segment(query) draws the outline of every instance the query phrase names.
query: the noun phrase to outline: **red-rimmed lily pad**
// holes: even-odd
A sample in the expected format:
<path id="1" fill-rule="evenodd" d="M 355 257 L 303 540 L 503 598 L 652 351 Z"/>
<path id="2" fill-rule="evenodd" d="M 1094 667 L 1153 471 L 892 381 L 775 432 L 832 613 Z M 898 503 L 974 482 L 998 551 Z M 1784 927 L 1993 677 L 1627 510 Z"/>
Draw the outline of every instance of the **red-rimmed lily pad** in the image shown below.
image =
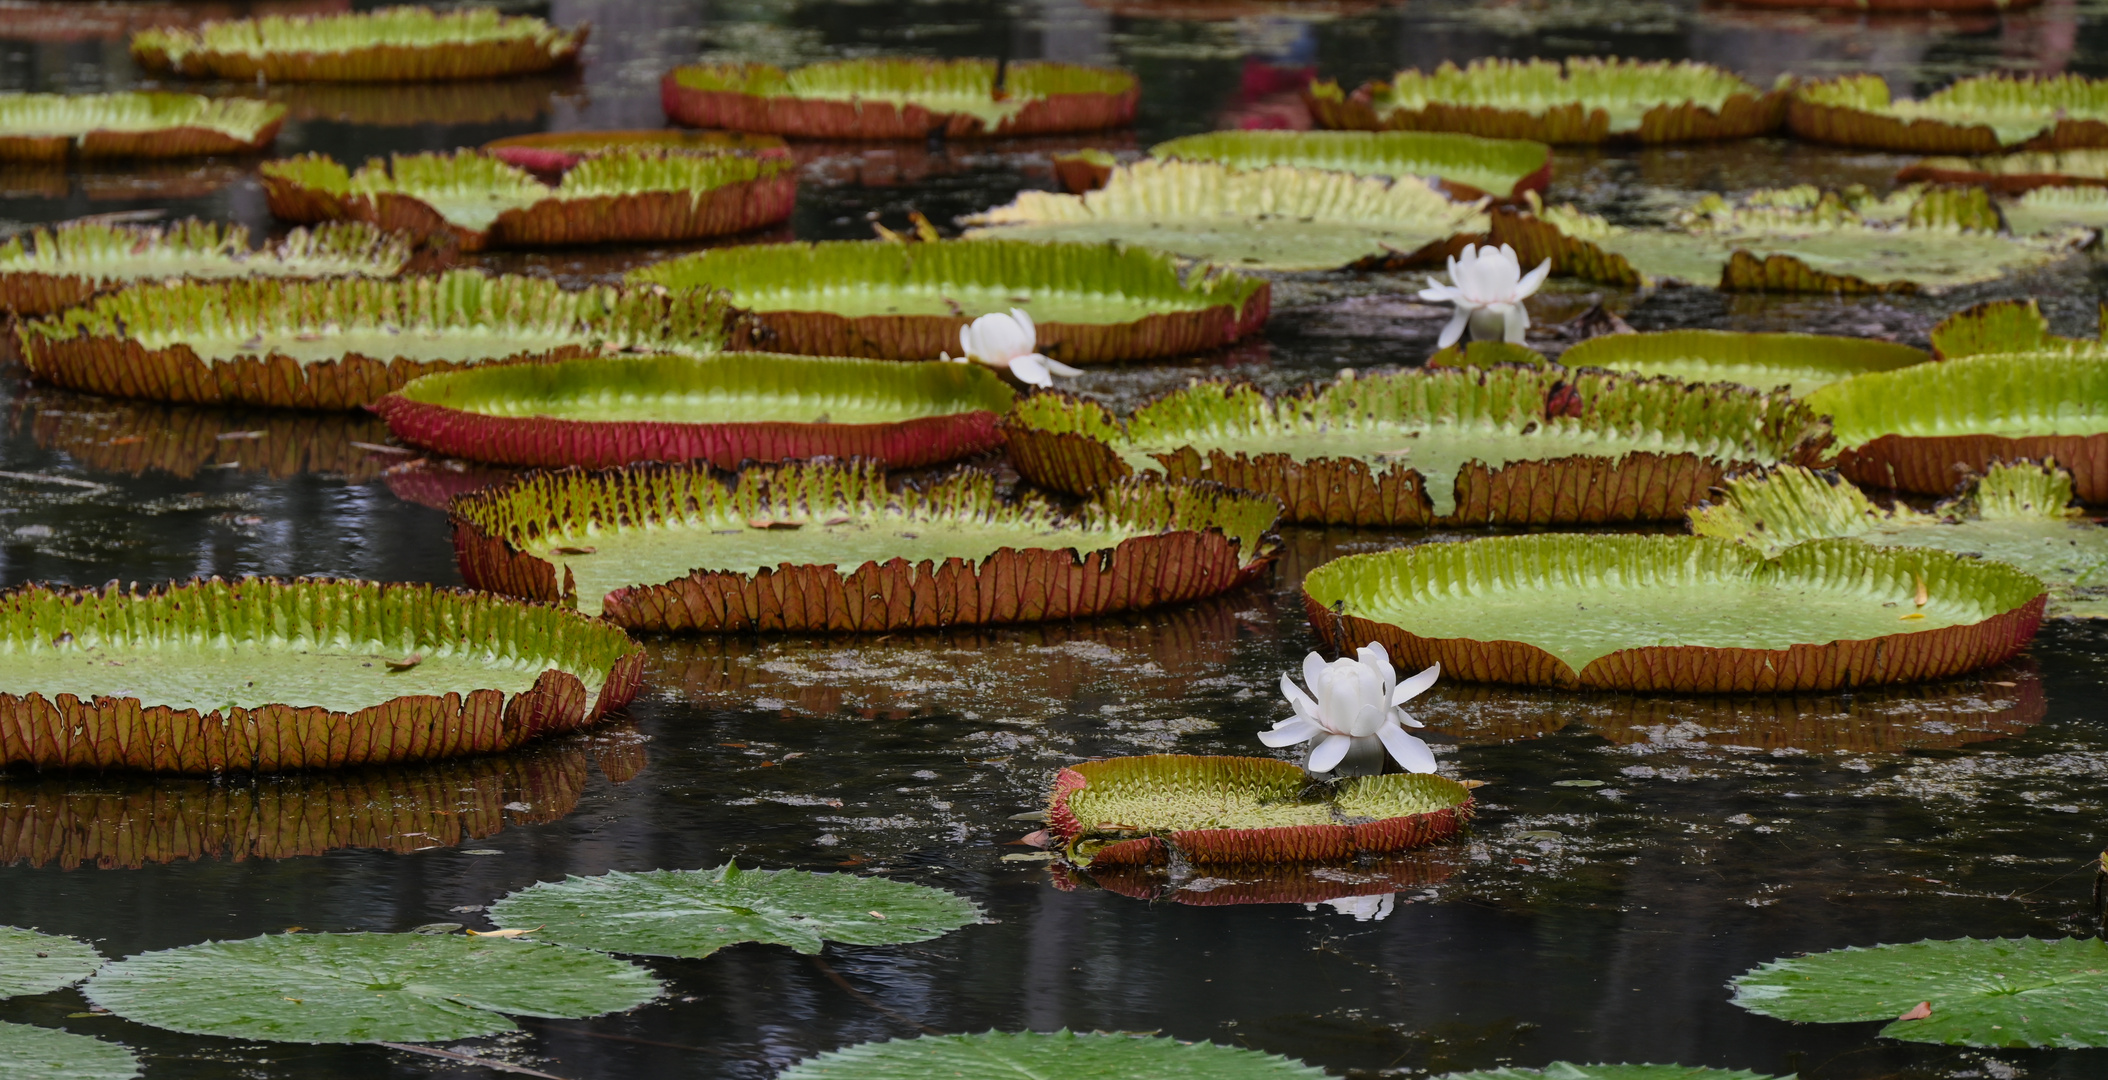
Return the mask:
<path id="1" fill-rule="evenodd" d="M 353 173 L 332 158 L 314 153 L 266 163 L 260 170 L 272 214 L 295 223 L 361 219 L 385 228 L 449 241 L 467 252 L 494 246 L 543 246 L 702 239 L 745 232 L 784 221 L 791 215 L 796 195 L 796 165 L 784 155 L 707 154 L 641 148 L 611 150 L 586 157 L 568 169 L 554 186 L 488 152 L 471 150 L 374 158 Z"/>
<path id="2" fill-rule="evenodd" d="M 544 132 L 501 138 L 485 144 L 482 148 L 487 154 L 513 165 L 537 173 L 561 173 L 590 155 L 622 150 L 646 150 L 698 154 L 738 153 L 786 157 L 790 154 L 788 146 L 780 137 L 741 132 L 646 129 L 642 130 Z"/>
<path id="3" fill-rule="evenodd" d="M 590 27 L 563 30 L 533 16 L 505 15 L 487 7 L 438 12 L 430 8 L 402 6 L 355 13 L 285 16 L 206 22 L 194 28 L 154 27 L 132 34 L 132 58 L 147 72 L 242 81 L 296 82 L 305 81 L 358 82 L 482 79 L 541 72 L 573 65 Z"/>
<path id="4" fill-rule="evenodd" d="M 1433 774 L 1392 774 L 1316 784 L 1300 766 L 1270 758 L 1150 755 L 1085 762 L 1064 768 L 1055 781 L 1048 808 L 1048 829 L 1067 863 L 1084 868 L 1159 864 L 1178 857 L 1191 864 L 1303 863 L 1336 861 L 1409 850 L 1452 837 L 1470 817 L 1475 803 L 1464 784 Z"/>
<path id="5" fill-rule="evenodd" d="M 1133 482 L 1115 486 L 1071 517 L 1040 500 L 999 501 L 990 474 L 968 470 L 927 487 L 888 491 L 882 469 L 817 463 L 746 470 L 731 486 L 705 466 L 647 465 L 607 471 L 538 473 L 454 500 L 456 553 L 465 579 L 480 588 L 565 603 L 637 629 L 685 631 L 871 631 L 1067 619 L 1195 599 L 1224 591 L 1255 577 L 1272 562 L 1274 502 L 1208 485 Z"/>
<path id="6" fill-rule="evenodd" d="M 512 466 L 603 467 L 645 461 L 705 461 L 720 468 L 813 457 L 868 458 L 898 469 L 938 464 L 998 448 L 997 418 L 1011 406 L 1014 395 L 998 375 L 976 364 L 900 364 L 854 359 L 736 353 L 704 358 L 674 356 L 591 358 L 468 369 L 425 376 L 382 398 L 373 407 L 404 442 L 454 457 Z"/>
<path id="7" fill-rule="evenodd" d="M 1857 484 L 1944 496 L 1967 474 L 1981 475 L 1998 462 L 2049 461 L 2071 472 L 2078 498 L 2087 503 L 2108 502 L 2108 353 L 2076 354 L 2060 350 L 1971 355 L 1894 371 L 1857 376 L 1822 388 L 1808 397 L 1808 406 L 1831 417 L 1838 447 L 1836 468 Z"/>
<path id="8" fill-rule="evenodd" d="M 543 736 L 584 726 L 630 702 L 641 678 L 642 654 L 619 629 L 553 608 L 431 586 L 312 580 L 214 579 L 143 593 L 24 587 L 0 597 L 0 628 L 8 647 L 0 662 L 0 763 L 76 769 L 131 769 L 172 773 L 260 772 L 439 759 L 506 750 Z"/>
<path id="9" fill-rule="evenodd" d="M 77 304 L 114 287 L 134 282 L 179 277 L 203 279 L 256 278 L 394 277 L 410 259 L 409 242 L 359 223 L 294 230 L 280 242 L 252 251 L 247 228 L 189 219 L 169 226 L 134 226 L 89 219 L 36 229 L 0 244 L 0 309 L 22 316 L 42 315 Z"/>
<path id="10" fill-rule="evenodd" d="M 2011 149 L 2058 150 L 2108 146 L 2108 81 L 2077 74 L 2040 75 L 1996 73 L 1963 78 L 1921 99 L 1894 99 L 1883 76 L 1866 74 L 1803 83 L 1794 90 L 1788 113 L 1788 126 L 1797 137 L 1847 146 L 1915 153 L 1985 155 Z"/>
<path id="11" fill-rule="evenodd" d="M 879 240 L 718 248 L 645 267 L 626 276 L 632 284 L 727 291 L 731 303 L 748 314 L 733 325 L 729 346 L 818 355 L 924 360 L 961 352 L 960 328 L 982 315 L 1022 308 L 1035 322 L 1038 351 L 1062 362 L 1082 364 L 1185 356 L 1226 346 L 1261 330 L 1269 314 L 1271 289 L 1265 280 L 1225 271 L 1185 273 L 1171 256 L 1104 243 L 1034 243 L 999 239 L 901 244 Z"/>
<path id="12" fill-rule="evenodd" d="M 1862 373 L 1896 369 L 1931 360 L 1927 351 L 1884 340 L 1791 333 L 1754 333 L 1699 329 L 1625 334 L 1607 334 L 1585 340 L 1567 349 L 1558 360 L 1570 369 L 1593 368 L 1675 378 L 1699 383 L 1730 382 L 1761 389 L 1784 388 L 1793 395 L 1804 395 L 1821 386 Z"/>
<path id="13" fill-rule="evenodd" d="M 1491 137 L 1530 139 L 1553 144 L 1590 144 L 1613 140 L 1663 143 L 1750 137 L 1774 131 L 1784 121 L 1787 93 L 1783 86 L 1767 91 L 1726 70 L 1702 63 L 1575 57 L 1564 61 L 1482 58 L 1461 69 L 1446 61 L 1433 72 L 1401 71 L 1392 80 L 1372 82 L 1347 95 L 1334 81 L 1314 82 L 1306 97 L 1318 126 L 1337 129 L 1451 131 Z"/>
<path id="14" fill-rule="evenodd" d="M 1500 537 L 1419 546 L 1338 559 L 1305 576 L 1305 607 L 1322 640 L 1340 652 L 1378 641 L 1403 668 L 1440 663 L 1446 676 L 1469 681 L 1658 692 L 1785 692 L 1941 679 L 2003 661 L 2023 648 L 2040 626 L 2046 597 L 2042 581 L 2003 564 L 1915 548 L 1879 548 L 1851 540 L 1819 540 L 1797 545 L 1770 559 L 1746 545 L 1702 537 L 1567 534 Z"/>
<path id="15" fill-rule="evenodd" d="M 607 354 L 624 350 L 702 354 L 718 348 L 725 311 L 717 298 L 701 292 L 670 298 L 598 287 L 573 292 L 548 279 L 459 272 L 396 280 L 338 279 L 307 281 L 264 279 L 138 284 L 97 298 L 86 305 L 16 327 L 24 363 L 37 379 L 103 395 L 202 404 L 247 403 L 280 407 L 346 409 L 372 402 L 420 375 L 478 364 Z"/>
<path id="16" fill-rule="evenodd" d="M 287 112 L 283 105 L 239 99 L 210 99 L 197 95 L 150 92 L 123 92 L 81 95 L 0 93 L 0 161 L 63 162 L 72 154 L 87 158 L 161 158 L 256 152 L 272 143 Z"/>
<path id="17" fill-rule="evenodd" d="M 1411 131 L 1220 131 L 1182 137 L 1152 146 L 1153 157 L 1216 162 L 1245 169 L 1284 165 L 1386 177 L 1415 176 L 1437 183 L 1453 198 L 1465 202 L 1489 195 L 1501 201 L 1521 200 L 1525 191 L 1543 191 L 1552 176 L 1551 148 L 1543 143 L 1517 139 L 1492 139 L 1460 133 Z"/>
<path id="18" fill-rule="evenodd" d="M 1272 398 L 1250 384 L 1199 382 L 1143 406 L 1123 421 L 1096 402 L 1048 392 L 1025 398 L 1004 422 L 1010 457 L 1027 480 L 1057 490 L 1083 494 L 1126 475 L 1158 473 L 1176 479 L 1206 479 L 1280 498 L 1290 521 L 1363 525 L 1552 524 L 1675 519 L 1729 472 L 1753 463 L 1818 461 L 1828 433 L 1814 413 L 1781 394 L 1598 373 L 1497 366 L 1488 368 L 1436 368 L 1349 379 Z"/>
<path id="19" fill-rule="evenodd" d="M 788 70 L 764 63 L 714 63 L 677 67 L 661 80 L 662 105 L 668 117 L 687 126 L 828 139 L 923 138 L 936 131 L 952 137 L 1044 135 L 1122 127 L 1132 123 L 1139 91 L 1134 75 L 1114 69 L 1041 61 L 1006 63 L 976 59 L 939 60 L 895 57 L 820 62 Z"/>

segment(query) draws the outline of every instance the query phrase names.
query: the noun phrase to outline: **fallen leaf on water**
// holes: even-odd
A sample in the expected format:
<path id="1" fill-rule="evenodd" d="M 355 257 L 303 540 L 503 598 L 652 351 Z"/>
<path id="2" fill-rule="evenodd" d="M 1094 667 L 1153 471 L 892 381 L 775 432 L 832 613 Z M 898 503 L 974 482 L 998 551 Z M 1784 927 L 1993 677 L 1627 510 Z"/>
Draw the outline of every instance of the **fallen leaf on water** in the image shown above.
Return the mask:
<path id="1" fill-rule="evenodd" d="M 560 546 L 552 549 L 553 553 L 563 555 L 586 555 L 593 554 L 598 550 L 594 547 L 588 546 Z"/>
<path id="2" fill-rule="evenodd" d="M 1933 1012 L 1929 1002 L 1920 1002 L 1917 1006 L 1897 1017 L 1899 1021 L 1921 1020 L 1929 1018 Z"/>
<path id="3" fill-rule="evenodd" d="M 1051 841 L 1050 835 L 1047 830 L 1042 829 L 1029 833 L 1010 843 L 1014 845 L 1019 845 L 1043 848 L 1048 846 Z"/>
<path id="4" fill-rule="evenodd" d="M 384 659 L 384 663 L 391 673 L 398 673 L 410 670 L 422 663 L 423 658 L 421 653 L 414 653 L 399 661 Z"/>
<path id="5" fill-rule="evenodd" d="M 1051 861 L 1059 857 L 1056 852 L 1041 852 L 1019 853 L 1006 854 L 1000 857 L 1000 862 L 1040 862 Z"/>
<path id="6" fill-rule="evenodd" d="M 543 928 L 541 925 L 530 929 L 511 928 L 488 931 L 478 931 L 470 929 L 465 932 L 471 936 L 488 936 L 504 938 L 516 938 L 533 933 Z"/>

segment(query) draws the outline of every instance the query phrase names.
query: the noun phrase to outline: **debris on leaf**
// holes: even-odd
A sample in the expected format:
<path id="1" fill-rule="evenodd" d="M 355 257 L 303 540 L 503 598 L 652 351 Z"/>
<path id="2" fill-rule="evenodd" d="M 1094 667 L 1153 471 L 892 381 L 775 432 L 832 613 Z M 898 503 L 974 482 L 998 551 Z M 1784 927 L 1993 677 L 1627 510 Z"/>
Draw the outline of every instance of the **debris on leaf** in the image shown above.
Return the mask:
<path id="1" fill-rule="evenodd" d="M 1910 1010 L 1900 1015 L 1897 1019 L 1901 1021 L 1921 1020 L 1929 1018 L 1932 1013 L 1930 1002 L 1921 1002 Z"/>
<path id="2" fill-rule="evenodd" d="M 384 660 L 385 666 L 393 673 L 400 673 L 413 669 L 423 662 L 423 657 L 421 653 L 413 653 L 401 660 Z"/>

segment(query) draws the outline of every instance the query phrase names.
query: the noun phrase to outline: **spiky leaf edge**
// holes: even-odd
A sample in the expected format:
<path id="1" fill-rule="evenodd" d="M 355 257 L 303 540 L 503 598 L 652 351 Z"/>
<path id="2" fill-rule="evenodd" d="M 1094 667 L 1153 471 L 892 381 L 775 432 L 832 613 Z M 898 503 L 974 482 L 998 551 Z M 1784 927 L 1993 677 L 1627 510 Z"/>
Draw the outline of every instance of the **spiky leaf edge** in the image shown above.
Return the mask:
<path id="1" fill-rule="evenodd" d="M 1786 127 L 1795 137 L 1842 146 L 1922 154 L 1982 156 L 2013 150 L 2057 150 L 2108 147 L 2108 124 L 2098 120 L 2059 119 L 2052 127 L 2015 145 L 2003 145 L 1990 125 L 1957 123 L 1922 117 L 1907 121 L 1878 111 L 1890 101 L 1886 83 L 1879 75 L 1851 75 L 1811 81 L 1796 88 L 1787 107 Z M 1965 80 L 2022 82 L 2031 77 L 1998 73 Z M 1855 105 L 1839 99 L 1858 99 Z"/>
<path id="2" fill-rule="evenodd" d="M 277 244 L 250 252 L 246 227 L 189 219 L 170 226 L 134 227 L 89 220 L 63 223 L 0 243 L 0 308 L 20 317 L 41 316 L 76 305 L 139 280 L 62 272 L 69 262 L 86 267 L 84 260 L 68 256 L 60 262 L 41 263 L 36 256 L 55 245 L 68 249 L 91 246 L 90 257 L 114 254 L 119 262 L 130 249 L 142 244 L 204 255 L 221 253 L 251 259 L 287 262 L 315 256 L 371 263 L 374 277 L 391 277 L 401 272 L 411 259 L 407 240 L 358 223 L 294 230 Z M 23 268 L 8 268 L 8 261 L 23 260 Z"/>
<path id="3" fill-rule="evenodd" d="M 516 39 L 469 42 L 379 44 L 337 51 L 220 51 L 206 48 L 198 30 L 178 27 L 156 27 L 135 32 L 129 45 L 133 59 L 147 73 L 226 79 L 241 82 L 410 82 L 481 79 L 533 74 L 572 67 L 590 34 L 590 23 L 563 31 L 534 16 L 498 16 L 523 31 Z M 333 14 L 303 21 L 371 21 L 377 12 Z M 474 12 L 440 13 L 441 20 L 479 17 Z"/>

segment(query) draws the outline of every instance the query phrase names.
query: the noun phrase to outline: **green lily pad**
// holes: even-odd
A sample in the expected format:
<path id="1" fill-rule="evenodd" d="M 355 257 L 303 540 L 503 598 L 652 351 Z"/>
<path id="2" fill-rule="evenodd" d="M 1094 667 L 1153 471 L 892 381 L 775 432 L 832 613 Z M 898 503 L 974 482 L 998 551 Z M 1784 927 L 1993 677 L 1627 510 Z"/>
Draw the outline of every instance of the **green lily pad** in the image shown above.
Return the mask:
<path id="1" fill-rule="evenodd" d="M 1092 363 L 1186 355 L 1221 347 L 1260 330 L 1270 307 L 1270 287 L 1266 281 L 1233 273 L 1183 273 L 1176 259 L 1150 251 L 1100 244 L 973 240 L 905 244 L 877 241 L 739 246 L 715 249 L 643 267 L 625 278 L 634 285 L 723 290 L 749 317 L 734 326 L 732 346 L 802 354 L 926 360 L 961 352 L 960 328 L 981 315 L 1021 308 L 1035 323 L 1038 351 L 1068 363 Z"/>
<path id="2" fill-rule="evenodd" d="M 1502 199 L 1519 198 L 1524 189 L 1543 187 L 1551 173 L 1551 149 L 1543 143 L 1441 132 L 1277 131 L 1220 131 L 1180 137 L 1151 147 L 1150 154 L 1158 158 L 1210 161 L 1245 169 L 1282 165 L 1394 178 L 1409 176 L 1440 182 L 1455 197 L 1472 199 L 1486 194 Z"/>
<path id="3" fill-rule="evenodd" d="M 281 16 L 208 21 L 197 27 L 152 27 L 133 33 L 130 46 L 134 60 L 148 72 L 260 82 L 369 82 L 482 79 L 547 71 L 573 63 L 587 38 L 588 27 L 564 31 L 535 16 L 504 15 L 487 7 L 438 12 L 428 7 L 401 6 L 372 11 L 286 18 Z"/>
<path id="4" fill-rule="evenodd" d="M 1899 182 L 1924 182 L 1982 186 L 2001 193 L 2016 194 L 2044 187 L 2075 187 L 2108 185 L 2108 149 L 2077 149 L 2060 151 L 2028 151 L 1984 157 L 1930 157 L 1919 160 L 1897 172 Z"/>
<path id="5" fill-rule="evenodd" d="M 2090 227 L 2058 227 L 2038 235 L 2010 235 L 2001 231 L 1999 212 L 1983 190 L 1905 188 L 1879 200 L 1864 191 L 1828 192 L 1805 186 L 1757 191 L 1734 203 L 1710 194 L 1666 228 L 1626 228 L 1568 206 L 1543 208 L 1532 199 L 1533 215 L 1501 214 L 1494 221 L 1492 241 L 1514 245 L 1526 266 L 1551 257 L 1555 272 L 1616 284 L 1641 285 L 1675 282 L 1739 291 L 1804 292 L 1935 292 L 1998 279 L 2017 270 L 2046 265 L 2075 252 L 2095 235 Z"/>
<path id="6" fill-rule="evenodd" d="M 74 938 L 47 934 L 21 928 L 0 926 L 0 998 L 40 994 L 70 986 L 86 978 L 104 963 L 104 958 L 91 946 Z"/>
<path id="7" fill-rule="evenodd" d="M 2093 230 L 2097 233 L 2108 226 L 2108 187 L 2096 186 L 2043 186 L 2000 204 L 2010 230 L 2016 236 L 2058 236 L 2075 229 Z"/>
<path id="8" fill-rule="evenodd" d="M 1935 355 L 1944 361 L 1989 354 L 2036 354 L 2087 357 L 2108 356 L 2108 347 L 2099 339 L 2072 338 L 2053 334 L 2035 299 L 1987 301 L 1947 316 L 1933 328 L 1929 336 Z"/>
<path id="9" fill-rule="evenodd" d="M 0 1080 L 129 1080 L 142 1074 L 137 1057 L 123 1045 L 62 1030 L 0 1021 Z"/>
<path id="10" fill-rule="evenodd" d="M 1132 121 L 1138 90 L 1135 75 L 1114 69 L 1044 61 L 1008 62 L 1000 67 L 995 60 L 887 57 L 825 61 L 787 70 L 765 63 L 710 63 L 677 67 L 661 80 L 661 98 L 670 119 L 692 127 L 761 132 L 798 137 L 850 139 L 925 138 L 935 128 L 950 137 L 1019 136 L 1124 127 Z"/>
<path id="11" fill-rule="evenodd" d="M 2108 146 L 2108 81 L 2075 74 L 2021 75 L 1998 73 L 1962 78 L 1921 99 L 1894 99 L 1882 76 L 1867 74 L 1804 82 L 1795 89 L 1788 119 L 1794 135 L 1841 145 L 1910 152 L 1988 154 L 2012 147 L 2051 150 Z"/>
<path id="12" fill-rule="evenodd" d="M 1831 475 L 1797 467 L 1728 479 L 1723 500 L 1691 511 L 1693 533 L 1750 544 L 1770 555 L 1812 538 L 1851 537 L 1880 546 L 1926 547 L 2003 562 L 2043 580 L 2051 587 L 2047 616 L 2108 618 L 2108 531 L 2072 505 L 2073 487 L 2069 472 L 2030 464 L 1999 464 L 1928 514 L 1901 504 L 1881 510 L 1854 487 Z"/>
<path id="13" fill-rule="evenodd" d="M 67 223 L 12 238 L 0 246 L 0 308 L 22 316 L 39 315 L 77 304 L 111 286 L 172 277 L 202 278 L 269 277 L 304 278 L 341 277 L 393 277 L 409 261 L 409 242 L 362 224 L 329 226 L 314 230 L 296 229 L 275 245 L 251 251 L 247 228 L 189 219 L 171 226 L 131 226 L 91 220 Z"/>
<path id="14" fill-rule="evenodd" d="M 413 1042 L 451 1041 L 517 1030 L 503 1014 L 572 1020 L 628 1010 L 654 1000 L 662 988 L 645 968 L 597 953 L 523 940 L 453 935 L 347 933 L 271 935 L 146 953 L 109 964 L 84 988 L 89 1000 L 126 1019 L 174 1031 L 246 1039 L 300 1043 Z"/>
<path id="15" fill-rule="evenodd" d="M 563 172 L 590 155 L 617 150 L 652 149 L 695 154 L 731 153 L 789 156 L 789 146 L 779 137 L 727 131 L 694 131 L 663 129 L 600 131 L 550 131 L 500 138 L 484 144 L 483 151 L 512 165 L 538 172 Z"/>
<path id="16" fill-rule="evenodd" d="M 1674 518 L 1737 463 L 1813 460 L 1827 434 L 1813 413 L 1783 396 L 1724 386 L 1689 388 L 1681 382 L 1473 363 L 1480 354 L 1534 353 L 1497 343 L 1474 343 L 1461 365 L 1355 378 L 1272 398 L 1249 384 L 1197 382 L 1140 407 L 1123 423 L 1097 402 L 1047 392 L 1022 399 L 1008 421 L 1010 457 L 1027 480 L 1058 490 L 1084 494 L 1120 476 L 1159 474 L 1181 479 L 1206 479 L 1279 497 L 1292 521 L 1376 525 L 1596 522 Z"/>
<path id="17" fill-rule="evenodd" d="M 1372 82 L 1346 96 L 1334 82 L 1314 83 L 1309 96 L 1314 119 L 1327 128 L 1453 131 L 1486 136 L 1534 139 L 1553 144 L 1599 143 L 1614 138 L 1664 142 L 1746 137 L 1771 131 L 1784 120 L 1785 94 L 1776 90 L 1769 93 L 1726 70 L 1703 63 L 1576 57 L 1565 60 L 1483 58 L 1461 69 L 1446 61 L 1433 72 L 1402 70 L 1389 82 Z"/>
<path id="18" fill-rule="evenodd" d="M 1450 1073 L 1439 1080 L 1793 1080 L 1789 1077 L 1775 1077 L 1751 1071 L 1663 1064 L 1580 1064 L 1560 1061 L 1537 1069 L 1513 1067 Z"/>
<path id="19" fill-rule="evenodd" d="M 1891 370 L 1930 360 L 1926 351 L 1886 341 L 1792 333 L 1747 333 L 1701 329 L 1597 336 L 1570 347 L 1560 357 L 1560 364 L 1571 369 L 1598 368 L 1705 383 L 1730 382 L 1761 389 L 1784 387 L 1791 395 L 1802 396 L 1827 383 L 1866 372 Z"/>
<path id="20" fill-rule="evenodd" d="M 85 157 L 169 157 L 252 152 L 264 148 L 274 139 L 284 121 L 286 108 L 279 104 L 233 98 L 212 99 L 196 95 L 147 91 L 81 95 L 0 93 L 0 160 L 64 161 L 70 152 Z"/>
<path id="21" fill-rule="evenodd" d="M 1403 670 L 1441 662 L 1445 676 L 1470 681 L 1674 692 L 1780 692 L 1944 678 L 2007 659 L 2024 647 L 2040 620 L 2043 582 L 2006 565 L 1916 548 L 1879 548 L 1850 540 L 1817 540 L 1794 546 L 1770 561 L 1748 546 L 1704 537 L 1566 534 L 1518 536 L 1429 544 L 1338 559 L 1313 571 L 1304 580 L 1306 607 L 1327 644 L 1347 651 L 1378 640 Z"/>
<path id="22" fill-rule="evenodd" d="M 777 1080 L 924 1080 L 934 1077 L 1058 1077 L 1062 1080 L 1276 1080 L 1280 1078 L 1323 1078 L 1325 1072 L 1285 1057 L 1209 1043 L 1185 1043 L 1166 1037 L 1105 1033 L 1076 1033 L 1064 1030 L 1054 1032 L 984 1033 L 972 1035 L 940 1035 L 867 1043 L 824 1053 L 796 1064 L 779 1074 Z"/>
<path id="23" fill-rule="evenodd" d="M 1077 195 L 1025 190 L 1013 203 L 961 220 L 972 227 L 967 237 L 1126 243 L 1234 268 L 1279 272 L 1332 270 L 1367 260 L 1434 259 L 1460 234 L 1483 233 L 1489 225 L 1480 204 L 1454 202 L 1419 177 L 1386 179 L 1284 165 L 1240 170 L 1217 162 L 1147 160 L 1115 168 L 1103 189 Z"/>
<path id="24" fill-rule="evenodd" d="M 855 945 L 889 945 L 928 940 L 981 921 L 981 909 L 971 901 L 941 889 L 852 874 L 746 870 L 729 863 L 715 870 L 624 872 L 539 883 L 492 903 L 488 916 L 500 927 L 534 928 L 538 939 L 611 953 L 699 958 L 730 945 L 746 942 L 786 945 L 801 953 L 819 953 L 827 940 Z"/>
<path id="25" fill-rule="evenodd" d="M 1768 962 L 1732 980 L 1735 1003 L 1753 1012 L 1795 1022 L 1889 1021 L 1879 1034 L 1908 1041 L 2007 1048 L 2108 1046 L 2108 943 L 2097 939 L 1962 939 L 1842 949 Z M 1930 1014 L 1921 1019 L 1899 1019 L 1928 1003 Z"/>

